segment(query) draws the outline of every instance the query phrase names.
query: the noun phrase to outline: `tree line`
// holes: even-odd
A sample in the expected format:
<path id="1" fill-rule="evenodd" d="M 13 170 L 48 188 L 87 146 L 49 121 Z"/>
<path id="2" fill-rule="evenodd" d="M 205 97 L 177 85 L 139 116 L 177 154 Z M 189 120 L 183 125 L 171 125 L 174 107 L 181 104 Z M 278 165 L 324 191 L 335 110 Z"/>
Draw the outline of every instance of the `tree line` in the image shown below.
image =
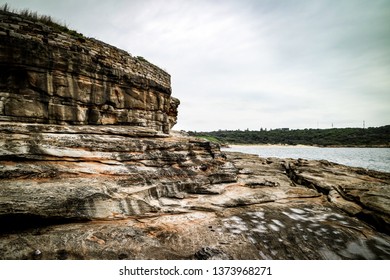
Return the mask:
<path id="1" fill-rule="evenodd" d="M 188 131 L 189 135 L 199 137 L 206 138 L 207 140 L 217 142 L 221 144 L 272 144 L 301 145 L 334 146 L 354 146 L 377 147 L 390 147 L 390 125 L 385 126 L 365 128 L 342 128 L 320 129 L 302 129 L 290 130 L 286 129 L 262 130 L 255 131 L 251 130 L 221 130 L 209 132 L 200 132 Z"/>

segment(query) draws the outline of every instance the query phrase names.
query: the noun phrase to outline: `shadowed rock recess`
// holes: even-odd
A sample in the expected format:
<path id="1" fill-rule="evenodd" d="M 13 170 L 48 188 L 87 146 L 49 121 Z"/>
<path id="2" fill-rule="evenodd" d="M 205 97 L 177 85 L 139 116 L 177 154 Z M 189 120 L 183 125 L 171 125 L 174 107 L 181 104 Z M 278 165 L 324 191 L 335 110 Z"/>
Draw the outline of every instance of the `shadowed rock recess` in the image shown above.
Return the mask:
<path id="1" fill-rule="evenodd" d="M 0 259 L 390 259 L 390 174 L 343 166 L 325 161 L 314 161 L 268 158 L 236 153 L 222 153 L 218 145 L 170 131 L 176 121 L 178 100 L 171 97 L 170 74 L 143 60 L 96 40 L 76 37 L 11 13 L 0 11 Z"/>

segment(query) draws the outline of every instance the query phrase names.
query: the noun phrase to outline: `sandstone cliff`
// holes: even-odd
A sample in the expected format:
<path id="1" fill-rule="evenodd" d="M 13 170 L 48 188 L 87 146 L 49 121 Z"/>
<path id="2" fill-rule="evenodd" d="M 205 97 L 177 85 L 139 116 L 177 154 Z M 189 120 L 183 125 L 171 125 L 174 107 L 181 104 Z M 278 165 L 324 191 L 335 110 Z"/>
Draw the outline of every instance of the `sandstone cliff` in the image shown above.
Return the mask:
<path id="1" fill-rule="evenodd" d="M 69 35 L 16 15 L 2 12 L 0 16 L 0 198 L 0 259 L 357 259 L 390 259 L 390 174 L 347 167 L 323 161 L 263 159 L 253 155 L 222 153 L 216 144 L 172 132 L 171 127 L 176 121 L 178 100 L 172 97 L 169 75 L 151 64 L 98 41 Z"/>
<path id="2" fill-rule="evenodd" d="M 117 124 L 147 127 L 168 133 L 171 126 L 175 123 L 178 101 L 171 97 L 170 77 L 168 73 L 144 60 L 132 56 L 126 52 L 96 40 L 72 35 L 62 32 L 38 22 L 10 13 L 0 12 L 0 34 L 1 38 L 0 55 L 0 121 L 34 122 L 54 124 Z"/>

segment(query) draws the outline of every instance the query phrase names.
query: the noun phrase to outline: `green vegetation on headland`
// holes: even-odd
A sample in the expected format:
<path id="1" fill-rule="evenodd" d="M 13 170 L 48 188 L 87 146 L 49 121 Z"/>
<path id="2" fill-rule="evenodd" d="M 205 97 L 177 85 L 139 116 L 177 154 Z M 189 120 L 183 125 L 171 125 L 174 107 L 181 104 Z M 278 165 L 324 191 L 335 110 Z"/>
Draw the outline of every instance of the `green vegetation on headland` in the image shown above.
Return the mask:
<path id="1" fill-rule="evenodd" d="M 377 147 L 390 147 L 390 125 L 385 126 L 365 128 L 343 128 L 321 129 L 299 129 L 295 130 L 281 129 L 253 131 L 247 130 L 223 130 L 208 132 L 187 132 L 192 136 L 205 138 L 211 141 L 215 138 L 219 143 L 228 144 L 272 144 L 295 145 L 335 146 L 346 146 Z"/>
<path id="2" fill-rule="evenodd" d="M 196 137 L 204 139 L 210 142 L 217 143 L 221 145 L 225 145 L 226 144 L 222 141 L 221 141 L 215 137 L 214 136 L 206 135 L 195 135 L 192 131 L 191 133 L 190 131 L 191 135 L 197 136 Z"/>

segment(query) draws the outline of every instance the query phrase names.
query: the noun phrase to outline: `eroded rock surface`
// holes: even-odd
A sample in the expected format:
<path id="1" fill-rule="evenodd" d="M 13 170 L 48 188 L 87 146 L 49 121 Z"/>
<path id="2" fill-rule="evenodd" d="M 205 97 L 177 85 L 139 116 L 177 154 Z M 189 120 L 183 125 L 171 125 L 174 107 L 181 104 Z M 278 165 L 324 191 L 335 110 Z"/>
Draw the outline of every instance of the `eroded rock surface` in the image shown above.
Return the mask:
<path id="1" fill-rule="evenodd" d="M 306 185 L 290 179 L 290 169 L 286 169 L 286 165 L 299 167 L 299 160 L 262 159 L 256 156 L 236 153 L 228 153 L 229 168 L 224 164 L 222 169 L 233 176 L 227 181 L 200 183 L 197 187 L 169 188 L 157 195 L 152 193 L 156 190 L 156 186 L 144 187 L 149 191 L 141 190 L 132 194 L 126 193 L 128 201 L 138 201 L 136 208 L 117 218 L 100 219 L 95 216 L 94 221 L 53 225 L 33 225 L 29 228 L 5 232 L 0 236 L 1 258 L 32 259 L 390 259 L 390 238 L 386 232 L 381 232 L 368 223 L 345 211 L 344 207 L 337 203 L 333 203 L 329 196 Z M 363 181 L 353 179 L 353 184 L 358 185 L 364 181 L 386 181 L 388 174 L 379 173 L 379 177 L 355 173 L 352 168 L 332 165 L 335 170 L 345 168 L 350 176 L 356 177 L 365 176 Z M 305 161 L 305 167 L 311 166 L 311 170 L 322 167 L 323 162 Z M 113 204 L 100 199 L 100 206 L 111 208 Z M 61 185 L 64 190 L 71 185 Z M 359 205 L 363 211 L 365 205 Z M 227 176 L 220 173 L 220 178 Z"/>
<path id="2" fill-rule="evenodd" d="M 316 161 L 298 160 L 285 163 L 286 170 L 289 176 L 295 183 L 304 185 L 326 195 L 328 200 L 349 215 L 358 217 L 370 223 L 382 231 L 390 233 L 390 174 L 359 168 L 353 168 L 326 161 Z"/>
<path id="3" fill-rule="evenodd" d="M 25 215 L 54 219 L 114 219 L 156 212 L 166 213 L 187 211 L 192 205 L 186 205 L 185 197 L 199 193 L 219 193 L 219 188 L 215 184 L 232 182 L 236 180 L 235 166 L 226 160 L 216 145 L 202 140 L 161 135 L 152 130 L 127 127 L 91 126 L 68 126 L 33 124 L 14 124 L 0 123 L 0 170 L 1 185 L 0 190 L 0 216 Z"/>
<path id="4" fill-rule="evenodd" d="M 12 13 L 0 11 L 0 120 L 18 122 L 34 122 L 56 124 L 83 124 L 96 125 L 100 124 L 141 126 L 150 128 L 167 133 L 176 122 L 178 100 L 171 97 L 170 75 L 142 58 L 135 57 L 124 51 L 99 41 L 66 33 L 57 29 Z"/>

